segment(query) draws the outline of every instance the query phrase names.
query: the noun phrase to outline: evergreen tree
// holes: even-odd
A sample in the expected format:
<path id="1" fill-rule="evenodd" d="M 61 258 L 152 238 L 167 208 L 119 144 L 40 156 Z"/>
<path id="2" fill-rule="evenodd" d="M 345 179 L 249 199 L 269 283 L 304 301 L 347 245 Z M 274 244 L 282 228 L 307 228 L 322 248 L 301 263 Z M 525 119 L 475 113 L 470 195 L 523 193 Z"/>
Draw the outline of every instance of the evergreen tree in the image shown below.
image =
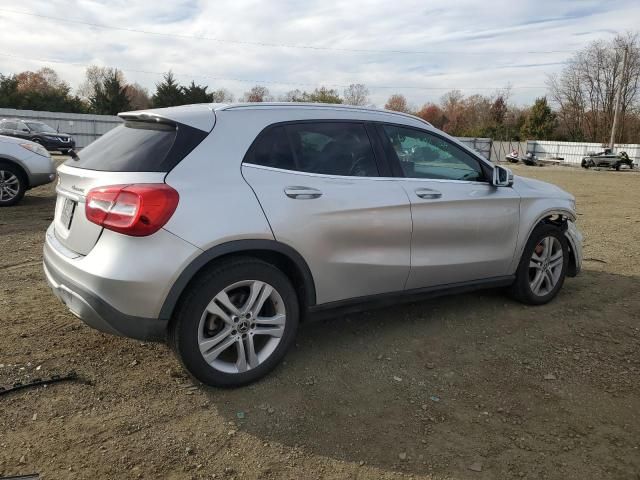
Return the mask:
<path id="1" fill-rule="evenodd" d="M 556 115 L 548 105 L 546 97 L 542 97 L 536 99 L 527 116 L 524 124 L 521 130 L 522 136 L 529 139 L 550 139 L 556 124 Z"/>
<path id="2" fill-rule="evenodd" d="M 213 93 L 207 93 L 207 86 L 196 85 L 193 80 L 190 85 L 186 87 L 182 87 L 182 92 L 183 96 L 182 100 L 183 104 L 209 103 L 213 103 Z"/>
<path id="3" fill-rule="evenodd" d="M 95 85 L 93 94 L 90 98 L 91 109 L 95 114 L 115 115 L 121 112 L 126 111 L 131 109 L 129 98 L 128 98 L 126 85 L 121 80 L 121 76 L 116 68 L 106 73 L 103 80 Z"/>
<path id="4" fill-rule="evenodd" d="M 167 107 L 181 105 L 185 104 L 183 88 L 179 85 L 171 71 L 170 71 L 163 75 L 163 80 L 159 83 L 156 84 L 156 91 L 152 98 L 153 107 Z"/>

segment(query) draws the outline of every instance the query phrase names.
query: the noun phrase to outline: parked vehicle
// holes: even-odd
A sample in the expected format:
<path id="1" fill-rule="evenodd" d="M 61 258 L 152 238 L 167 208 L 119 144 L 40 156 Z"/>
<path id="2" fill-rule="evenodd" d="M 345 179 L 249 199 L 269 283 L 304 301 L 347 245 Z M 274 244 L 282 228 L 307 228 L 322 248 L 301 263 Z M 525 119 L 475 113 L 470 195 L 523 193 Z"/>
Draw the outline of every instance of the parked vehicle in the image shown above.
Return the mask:
<path id="1" fill-rule="evenodd" d="M 47 150 L 37 143 L 15 138 L 0 135 L 0 207 L 6 207 L 14 205 L 22 199 L 26 191 L 37 186 L 52 182 L 55 178 L 55 167 Z"/>
<path id="2" fill-rule="evenodd" d="M 10 136 L 29 140 L 40 144 L 50 151 L 59 151 L 63 153 L 68 153 L 75 148 L 75 141 L 72 136 L 64 133 L 60 133 L 45 123 L 30 120 L 14 119 L 3 119 L 0 123 L 0 135 Z"/>
<path id="3" fill-rule="evenodd" d="M 505 158 L 509 163 L 518 163 L 519 161 L 519 155 L 517 151 L 515 150 L 513 150 L 513 151 L 506 155 Z"/>
<path id="4" fill-rule="evenodd" d="M 537 156 L 530 152 L 527 152 L 525 156 L 522 159 L 522 161 L 525 165 L 530 166 L 538 166 L 540 165 L 539 160 Z"/>
<path id="5" fill-rule="evenodd" d="M 55 217 L 47 232 L 44 248 L 44 271 L 54 293 L 80 318 L 98 330 L 145 340 L 167 338 L 188 371 L 199 380 L 213 386 L 238 386 L 254 381 L 273 369 L 293 343 L 299 321 L 326 312 L 491 287 L 507 287 L 515 298 L 529 304 L 545 304 L 556 296 L 566 277 L 579 273 L 582 255 L 581 236 L 574 223 L 576 217 L 574 197 L 552 184 L 514 176 L 507 168 L 495 166 L 453 138 L 411 115 L 365 108 L 329 105 L 263 103 L 226 105 L 195 105 L 120 114 L 125 122 L 94 142 L 58 169 L 60 179 Z"/>
<path id="6" fill-rule="evenodd" d="M 633 163 L 626 152 L 622 151 L 618 154 L 614 154 L 611 149 L 606 148 L 604 151 L 597 153 L 590 153 L 582 159 L 581 166 L 586 169 L 595 167 L 604 168 L 615 168 L 618 172 L 623 166 L 627 166 L 630 170 L 634 167 Z"/>

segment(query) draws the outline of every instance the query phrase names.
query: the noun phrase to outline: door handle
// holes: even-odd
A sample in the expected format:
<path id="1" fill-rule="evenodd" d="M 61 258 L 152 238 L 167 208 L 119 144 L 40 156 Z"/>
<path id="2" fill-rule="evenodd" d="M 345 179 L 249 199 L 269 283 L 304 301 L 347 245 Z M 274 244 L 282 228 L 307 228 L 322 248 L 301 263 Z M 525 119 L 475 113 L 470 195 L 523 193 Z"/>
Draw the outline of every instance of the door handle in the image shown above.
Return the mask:
<path id="1" fill-rule="evenodd" d="M 425 188 L 420 188 L 415 190 L 416 195 L 421 198 L 426 199 L 434 199 L 441 198 L 442 194 L 442 193 L 436 190 Z"/>
<path id="2" fill-rule="evenodd" d="M 295 199 L 314 199 L 318 198 L 322 196 L 322 192 L 314 188 L 307 187 L 301 186 L 289 186 L 284 189 L 284 193 L 290 198 Z"/>

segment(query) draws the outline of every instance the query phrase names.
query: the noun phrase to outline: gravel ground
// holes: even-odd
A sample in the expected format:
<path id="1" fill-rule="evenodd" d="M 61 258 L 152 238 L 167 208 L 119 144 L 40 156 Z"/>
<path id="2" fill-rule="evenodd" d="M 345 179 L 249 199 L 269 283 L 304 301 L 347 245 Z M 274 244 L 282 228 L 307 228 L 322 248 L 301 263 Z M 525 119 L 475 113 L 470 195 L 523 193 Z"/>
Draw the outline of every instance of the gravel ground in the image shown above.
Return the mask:
<path id="1" fill-rule="evenodd" d="M 386 478 L 481 479 L 507 478 L 608 479 L 640 479 L 640 175 L 633 172 L 586 171 L 556 167 L 518 167 L 516 173 L 554 182 L 577 196 L 580 227 L 586 235 L 584 273 L 567 281 L 558 298 L 549 305 L 533 308 L 514 303 L 500 292 L 490 291 L 439 299 L 305 324 L 285 363 L 263 381 L 242 390 L 216 390 L 198 385 L 185 375 L 167 346 L 104 335 L 81 324 L 55 299 L 44 282 L 41 264 L 43 234 L 53 215 L 54 189 L 52 185 L 29 192 L 20 206 L 0 211 L 0 386 L 75 370 L 83 381 L 55 384 L 0 396 L 0 476 L 39 473 L 45 479 L 84 478 L 252 479 L 263 478 Z"/>

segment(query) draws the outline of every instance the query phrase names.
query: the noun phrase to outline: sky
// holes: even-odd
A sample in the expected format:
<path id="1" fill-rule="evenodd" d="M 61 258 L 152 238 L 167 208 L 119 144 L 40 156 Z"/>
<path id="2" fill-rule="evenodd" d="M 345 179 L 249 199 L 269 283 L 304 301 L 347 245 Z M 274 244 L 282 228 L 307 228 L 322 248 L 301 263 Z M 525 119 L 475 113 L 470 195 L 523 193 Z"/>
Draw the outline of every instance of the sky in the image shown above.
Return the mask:
<path id="1" fill-rule="evenodd" d="M 37 0 L 17 2 L 0 1 L 0 74 L 8 74 L 50 66 L 75 90 L 83 80 L 85 67 L 91 64 L 120 68 L 129 82 L 137 82 L 152 91 L 163 73 L 171 69 L 181 83 L 209 84 L 210 89 L 227 88 L 238 98 L 255 84 L 265 85 L 276 98 L 292 89 L 310 90 L 322 85 L 342 91 L 351 83 L 363 83 L 370 89 L 370 102 L 381 107 L 392 93 L 403 93 L 413 107 L 439 100 L 446 91 L 457 88 L 467 95 L 478 93 L 490 95 L 510 85 L 512 101 L 522 106 L 545 94 L 547 75 L 560 71 L 571 56 L 594 40 L 613 38 L 617 32 L 640 30 L 640 0 L 495 0 L 491 1 L 421 0 L 322 1 L 314 0 L 178 0 L 170 1 L 130 0 Z"/>

